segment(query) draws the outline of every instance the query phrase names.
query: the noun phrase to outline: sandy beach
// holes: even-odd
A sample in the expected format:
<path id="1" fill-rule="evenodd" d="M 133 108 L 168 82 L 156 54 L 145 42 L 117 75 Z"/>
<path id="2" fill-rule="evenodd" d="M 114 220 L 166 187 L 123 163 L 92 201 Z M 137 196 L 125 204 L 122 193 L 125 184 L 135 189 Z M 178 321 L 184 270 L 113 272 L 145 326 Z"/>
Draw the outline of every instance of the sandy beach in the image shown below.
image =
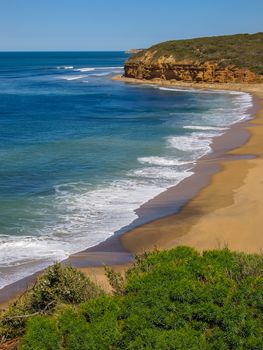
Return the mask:
<path id="1" fill-rule="evenodd" d="M 262 179 L 263 169 L 263 161 L 262 157 L 263 149 L 263 84 L 197 84 L 162 82 L 162 85 L 179 87 L 246 91 L 257 97 L 258 109 L 255 117 L 247 128 L 250 134 L 248 142 L 238 148 L 227 153 L 229 155 L 238 156 L 255 155 L 250 159 L 246 157 L 232 160 L 223 160 L 219 161 L 221 170 L 213 175 L 208 186 L 203 189 L 183 207 L 181 211 L 175 215 L 157 220 L 124 234 L 120 239 L 124 247 L 136 254 L 155 248 L 168 249 L 180 245 L 186 245 L 194 247 L 199 250 L 212 249 L 226 246 L 232 250 L 254 253 L 260 253 L 263 249 L 262 219 L 263 205 L 263 183 Z M 127 82 L 138 84 L 137 79 L 115 78 Z M 160 84 L 159 80 L 148 82 L 143 81 L 139 83 L 150 83 Z"/>
<path id="2" fill-rule="evenodd" d="M 199 161 L 194 175 L 154 199 L 138 210 L 139 218 L 134 226 L 129 227 L 97 246 L 71 256 L 68 260 L 80 269 L 105 290 L 110 291 L 104 272 L 103 264 L 112 266 L 120 272 L 124 272 L 131 265 L 132 255 L 155 249 L 167 249 L 180 245 L 186 245 L 196 247 L 199 251 L 227 246 L 232 250 L 259 253 L 263 250 L 263 236 L 261 228 L 263 221 L 262 215 L 263 207 L 263 183 L 262 179 L 263 167 L 262 153 L 263 149 L 263 84 L 197 84 L 177 83 L 154 81 L 145 82 L 127 78 L 115 77 L 115 79 L 135 84 L 155 84 L 182 88 L 232 90 L 250 92 L 255 98 L 255 110 L 250 112 L 254 119 L 232 127 L 215 147 L 212 157 Z M 35 279 L 30 277 L 3 288 L 0 294 L 0 303 L 3 305 L 27 288 Z M 161 219 L 149 220 L 157 206 Z M 144 217 L 148 218 L 149 224 L 142 221 Z"/>
<path id="3" fill-rule="evenodd" d="M 232 250 L 253 253 L 261 253 L 263 249 L 262 219 L 263 205 L 263 119 L 263 84 L 212 84 L 182 84 L 187 88 L 191 87 L 195 88 L 244 91 L 252 94 L 255 98 L 255 109 L 252 113 L 253 118 L 244 127 L 250 133 L 247 142 L 239 147 L 227 152 L 220 161 L 217 156 L 216 163 L 220 165 L 220 170 L 215 170 L 212 176 L 206 172 L 199 174 L 209 177 L 209 183 L 205 186 L 177 213 L 140 226 L 121 235 L 119 239 L 125 249 L 135 254 L 139 254 L 156 248 L 161 250 L 168 249 L 181 245 L 191 246 L 201 251 L 208 249 L 216 249 L 226 247 Z M 104 267 L 82 267 L 81 270 L 98 283 L 101 287 L 110 293 L 110 288 L 104 273 Z M 113 267 L 116 271 L 125 273 L 130 264 L 114 265 Z M 178 84 L 173 85 L 169 82 L 169 86 L 183 86 Z M 136 84 L 146 82 L 131 81 Z M 194 179 L 198 176 L 198 171 L 193 176 Z M 229 141 L 233 135 L 232 129 Z M 177 197 L 173 197 L 174 202 Z"/>

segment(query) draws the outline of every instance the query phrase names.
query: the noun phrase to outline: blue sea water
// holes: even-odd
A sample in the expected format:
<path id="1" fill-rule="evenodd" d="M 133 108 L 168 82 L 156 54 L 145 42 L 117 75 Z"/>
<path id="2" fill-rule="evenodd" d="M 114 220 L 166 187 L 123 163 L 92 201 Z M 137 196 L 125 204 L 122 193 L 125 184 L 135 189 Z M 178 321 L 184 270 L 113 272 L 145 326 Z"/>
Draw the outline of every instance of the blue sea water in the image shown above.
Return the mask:
<path id="1" fill-rule="evenodd" d="M 111 76 L 122 73 L 126 54 L 122 52 L 34 52 L 9 53 L 0 53 L 0 288 L 53 262 L 65 258 L 70 254 L 101 242 L 123 226 L 132 222 L 136 217 L 134 210 L 148 200 L 192 174 L 194 165 L 197 159 L 210 152 L 213 137 L 220 135 L 233 124 L 247 117 L 247 111 L 251 104 L 251 95 L 240 93 L 184 90 L 145 85 L 136 86 L 110 80 Z"/>

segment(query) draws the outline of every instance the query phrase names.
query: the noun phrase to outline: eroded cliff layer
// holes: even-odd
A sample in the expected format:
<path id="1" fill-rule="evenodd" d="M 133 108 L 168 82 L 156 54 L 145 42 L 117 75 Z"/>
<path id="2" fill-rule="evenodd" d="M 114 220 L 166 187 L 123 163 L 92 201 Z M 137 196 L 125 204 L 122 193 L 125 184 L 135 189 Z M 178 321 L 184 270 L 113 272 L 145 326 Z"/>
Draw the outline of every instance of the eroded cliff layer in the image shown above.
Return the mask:
<path id="1" fill-rule="evenodd" d="M 254 82 L 263 81 L 263 32 L 251 35 L 239 35 L 196 39 L 188 40 L 173 41 L 159 44 L 131 56 L 125 64 L 125 77 L 150 80 L 153 79 L 172 80 L 194 82 L 213 82 L 217 83 L 236 82 Z"/>
<path id="2" fill-rule="evenodd" d="M 177 63 L 173 64 L 145 64 L 142 62 L 138 63 L 125 63 L 125 77 L 150 80 L 158 78 L 164 80 L 171 80 L 195 82 L 219 82 L 223 83 L 228 82 L 254 82 L 259 80 L 256 74 L 245 68 L 238 68 L 234 66 L 229 66 L 225 68 L 221 68 L 216 64 L 212 63 L 196 64 L 181 64 Z"/>

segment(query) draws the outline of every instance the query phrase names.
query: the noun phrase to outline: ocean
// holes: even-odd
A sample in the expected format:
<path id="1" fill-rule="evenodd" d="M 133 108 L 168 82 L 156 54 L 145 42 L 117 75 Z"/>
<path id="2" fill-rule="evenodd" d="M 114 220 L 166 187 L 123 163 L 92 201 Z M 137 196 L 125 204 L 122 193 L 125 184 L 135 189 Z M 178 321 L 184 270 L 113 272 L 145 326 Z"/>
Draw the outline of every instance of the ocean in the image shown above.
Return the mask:
<path id="1" fill-rule="evenodd" d="M 248 110 L 253 103 L 250 94 L 236 92 L 192 90 L 143 85 L 138 86 L 110 80 L 112 76 L 123 73 L 124 60 L 129 56 L 123 52 L 1 52 L 0 57 L 0 288 L 32 273 L 56 261 L 62 260 L 71 254 L 97 244 L 136 219 L 135 210 L 150 199 L 193 174 L 196 161 L 210 152 L 213 138 L 223 134 L 231 125 L 248 117 Z"/>

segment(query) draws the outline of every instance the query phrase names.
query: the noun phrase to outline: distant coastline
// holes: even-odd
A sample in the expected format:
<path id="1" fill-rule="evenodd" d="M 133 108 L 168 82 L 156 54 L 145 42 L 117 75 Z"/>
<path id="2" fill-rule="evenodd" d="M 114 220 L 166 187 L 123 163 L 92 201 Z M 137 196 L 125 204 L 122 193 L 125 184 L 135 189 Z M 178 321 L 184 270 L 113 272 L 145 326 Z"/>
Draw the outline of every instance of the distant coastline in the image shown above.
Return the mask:
<path id="1" fill-rule="evenodd" d="M 129 49 L 125 51 L 125 53 L 130 54 L 136 54 L 142 51 L 144 49 Z"/>

